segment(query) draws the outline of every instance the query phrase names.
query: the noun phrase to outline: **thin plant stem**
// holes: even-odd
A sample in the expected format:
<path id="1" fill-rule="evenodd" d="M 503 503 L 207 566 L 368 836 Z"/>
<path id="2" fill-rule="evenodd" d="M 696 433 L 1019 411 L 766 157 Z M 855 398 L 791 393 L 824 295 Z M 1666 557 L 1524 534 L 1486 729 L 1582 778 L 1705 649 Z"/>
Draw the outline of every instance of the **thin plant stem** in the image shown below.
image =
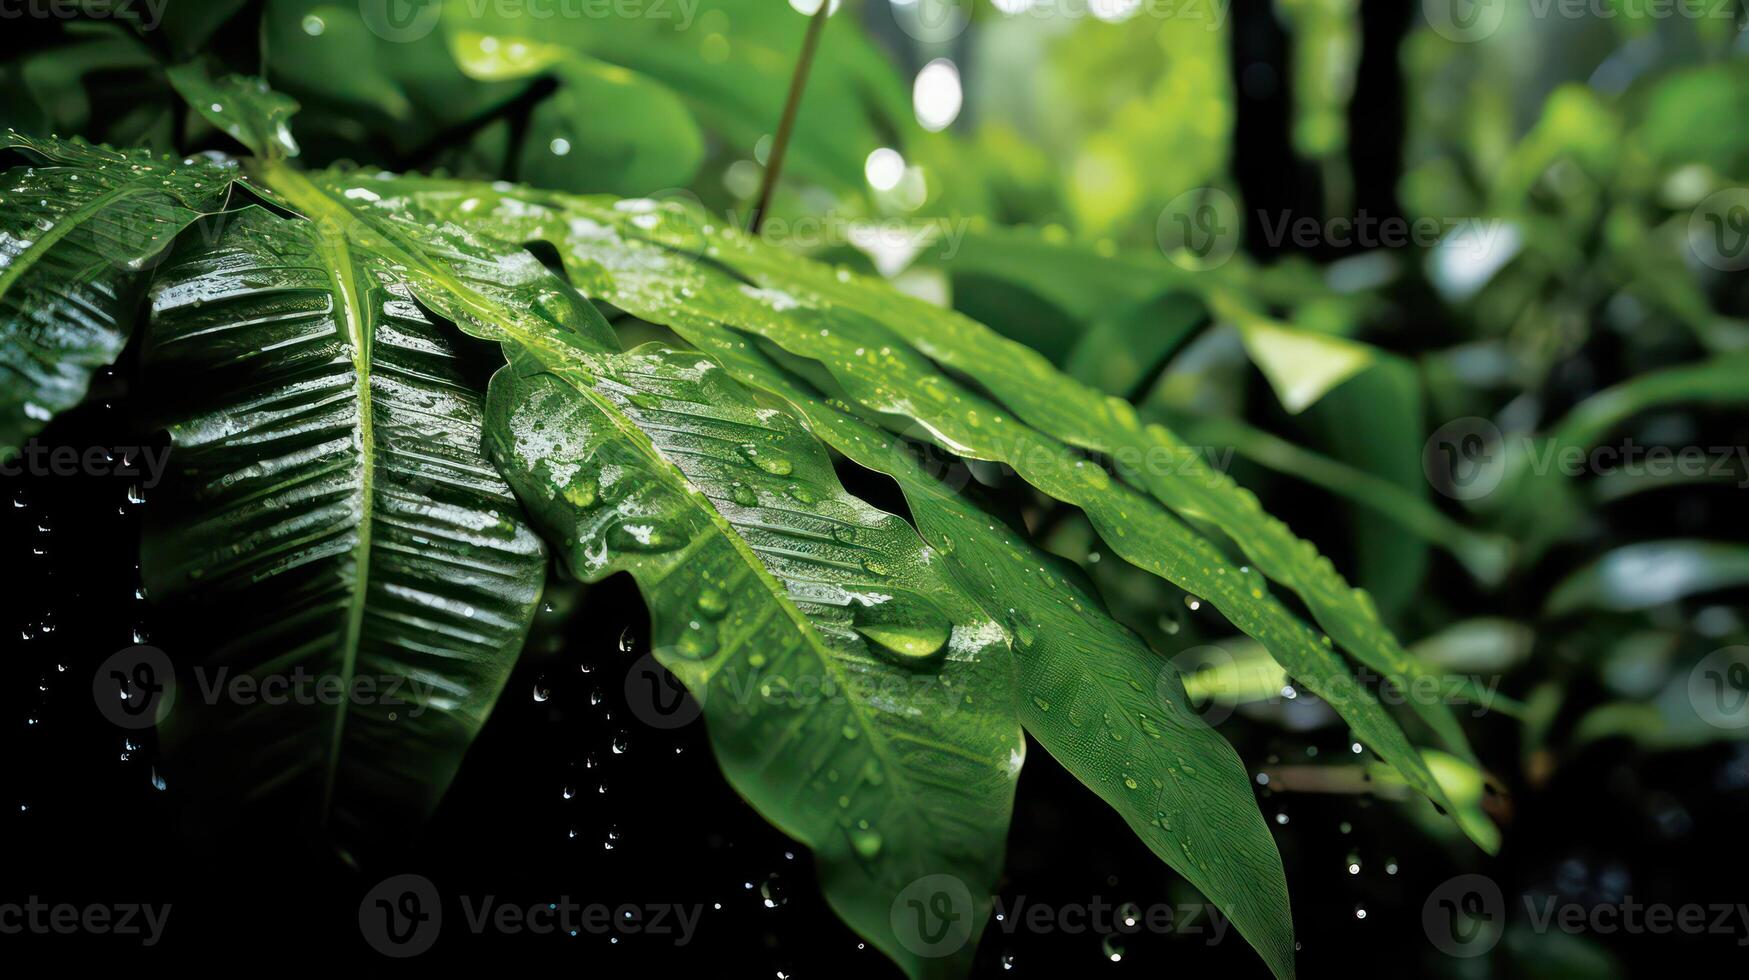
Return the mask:
<path id="1" fill-rule="evenodd" d="M 820 0 L 819 7 L 810 19 L 807 31 L 791 82 L 782 116 L 773 143 L 763 177 L 758 202 L 750 220 L 749 230 L 753 235 L 758 233 L 765 217 L 780 173 L 800 102 L 824 25 L 829 15 L 832 0 Z"/>

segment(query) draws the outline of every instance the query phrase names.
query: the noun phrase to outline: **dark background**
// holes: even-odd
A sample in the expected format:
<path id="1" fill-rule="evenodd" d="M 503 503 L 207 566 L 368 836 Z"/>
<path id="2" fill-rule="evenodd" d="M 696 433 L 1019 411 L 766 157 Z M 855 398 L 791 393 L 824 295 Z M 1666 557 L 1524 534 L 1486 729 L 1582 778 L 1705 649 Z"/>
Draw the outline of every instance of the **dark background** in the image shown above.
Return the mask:
<path id="1" fill-rule="evenodd" d="M 585 977 L 674 969 L 737 977 L 897 977 L 897 972 L 839 923 L 821 899 L 807 854 L 766 825 L 719 777 L 700 724 L 663 732 L 640 723 L 626 707 L 626 670 L 641 655 L 646 616 L 631 582 L 619 578 L 587 591 L 567 613 L 548 613 L 436 818 L 355 867 L 280 831 L 227 841 L 189 837 L 176 782 L 158 788 L 155 738 L 114 728 L 95 710 L 90 687 L 98 663 L 122 647 L 175 634 L 137 594 L 137 537 L 152 494 L 133 504 L 125 477 L 0 477 L 0 560 L 13 572 L 0 595 L 0 720 L 8 763 L 1 772 L 0 902 L 172 904 L 164 941 L 148 950 L 126 937 L 0 935 L 6 965 L 100 961 L 151 969 L 193 964 L 273 974 L 329 965 L 368 972 L 462 966 L 580 970 Z M 1574 976 L 1548 943 L 1508 940 L 1492 959 L 1457 962 L 1434 951 L 1420 921 L 1428 894 L 1457 873 L 1486 873 L 1507 893 L 1547 892 L 1577 903 L 1732 903 L 1745 898 L 1742 832 L 1749 823 L 1749 748 L 1725 746 L 1652 755 L 1617 741 L 1597 744 L 1534 790 L 1518 773 L 1515 725 L 1495 716 L 1473 727 L 1478 748 L 1512 796 L 1503 853 L 1496 860 L 1429 840 L 1392 805 L 1354 796 L 1273 795 L 1260 788 L 1260 804 L 1276 833 L 1294 902 L 1302 974 Z M 1181 905 L 1199 900 L 1103 806 L 1034 745 L 1021 781 L 1000 897 L 1004 903 Z M 979 946 L 978 975 L 1266 975 L 1261 962 L 1232 931 L 1217 945 L 1203 935 L 1037 934 L 992 923 Z M 1352 108 L 1356 209 L 1394 216 L 1403 112 L 1395 59 L 1413 4 L 1369 6 L 1361 79 Z M 703 904 L 702 928 L 688 946 L 648 935 L 472 935 L 462 922 L 459 895 L 512 903 Z M 1319 213 L 1317 176 L 1292 160 L 1285 85 L 1240 99 L 1235 170 L 1249 211 Z M 406 871 L 428 876 L 445 897 L 446 926 L 432 952 L 402 963 L 377 956 L 359 935 L 359 900 L 381 879 Z M 76 447 L 132 445 L 162 436 L 133 428 L 125 362 L 98 381 L 89 405 L 56 421 L 38 441 Z M 1738 936 L 1587 936 L 1632 975 L 1721 955 L 1736 974 L 1749 962 Z M 1236 718 L 1221 727 L 1253 768 L 1347 750 L 1340 728 L 1292 736 Z M 1287 42 L 1265 0 L 1235 3 L 1234 71 L 1262 62 L 1286 79 Z M 1325 539 L 1314 510 L 1289 516 L 1302 535 Z"/>

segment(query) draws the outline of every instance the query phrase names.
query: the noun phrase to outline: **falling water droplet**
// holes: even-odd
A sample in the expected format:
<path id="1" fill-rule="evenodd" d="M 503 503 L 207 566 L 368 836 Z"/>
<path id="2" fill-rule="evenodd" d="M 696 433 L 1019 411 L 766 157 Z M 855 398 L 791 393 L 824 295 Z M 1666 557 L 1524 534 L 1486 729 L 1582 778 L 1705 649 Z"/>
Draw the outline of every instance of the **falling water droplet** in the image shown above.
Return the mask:
<path id="1" fill-rule="evenodd" d="M 776 874 L 772 874 L 759 884 L 758 890 L 760 894 L 762 903 L 767 908 L 777 908 L 788 903 L 787 890 Z"/>
<path id="2" fill-rule="evenodd" d="M 1125 952 L 1124 947 L 1116 943 L 1111 936 L 1107 936 L 1102 939 L 1102 954 L 1112 963 L 1121 962 Z"/>

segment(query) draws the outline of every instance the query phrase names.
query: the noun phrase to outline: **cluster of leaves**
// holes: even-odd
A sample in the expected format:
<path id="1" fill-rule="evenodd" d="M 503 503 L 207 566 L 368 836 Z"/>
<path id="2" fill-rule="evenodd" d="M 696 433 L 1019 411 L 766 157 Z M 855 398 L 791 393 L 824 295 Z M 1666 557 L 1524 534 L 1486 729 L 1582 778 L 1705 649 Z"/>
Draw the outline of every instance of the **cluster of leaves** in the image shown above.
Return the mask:
<path id="1" fill-rule="evenodd" d="M 1744 546 L 1720 529 L 1739 470 L 1672 479 L 1631 472 L 1578 480 L 1547 461 L 1623 434 L 1642 443 L 1743 445 L 1745 280 L 1694 260 L 1688 220 L 1709 193 L 1749 182 L 1744 65 L 1721 23 L 1510 17 L 1486 43 L 1460 44 L 1418 28 L 1402 49 L 1411 105 L 1403 202 L 1409 217 L 1492 224 L 1494 248 L 1362 253 L 1333 264 L 1176 263 L 1153 248 L 1159 204 L 1198 187 L 1228 193 L 1235 97 L 1225 27 L 1177 20 L 1079 24 L 1049 39 L 1037 64 L 1019 21 L 979 21 L 983 99 L 1014 102 L 965 137 L 919 132 L 896 74 L 843 17 L 828 29 L 788 155 L 800 212 L 821 192 L 858 215 L 888 205 L 860 182 L 868 150 L 893 145 L 929 170 L 927 203 L 900 209 L 955 231 L 951 243 L 879 256 L 828 246 L 809 263 L 678 197 L 719 204 L 736 162 L 763 161 L 806 21 L 776 0 L 705 0 L 691 23 L 520 20 L 449 0 L 414 30 L 370 23 L 371 5 L 171 1 L 161 29 L 75 21 L 50 45 L 0 66 L 0 123 L 167 151 L 227 134 L 254 155 L 173 158 L 14 134 L 5 142 L 29 160 L 0 179 L 0 445 L 14 447 L 81 398 L 92 371 L 139 345 L 141 409 L 170 429 L 176 448 L 144 554 L 153 594 L 202 625 L 217 664 L 418 679 L 433 693 L 414 718 L 367 706 L 177 714 L 170 758 L 234 820 L 295 811 L 351 847 L 396 831 L 439 799 L 516 659 L 552 564 L 587 582 L 625 570 L 647 596 L 658 658 L 699 698 L 724 775 L 767 819 L 817 852 L 824 892 L 845 920 L 914 975 L 955 972 L 896 935 L 891 902 L 913 880 L 944 873 L 965 882 L 984 922 L 1027 735 L 1115 809 L 1148 846 L 1230 916 L 1279 976 L 1292 971 L 1293 934 L 1280 862 L 1236 753 L 1192 711 L 1187 685 L 1268 719 L 1283 683 L 1312 694 L 1383 761 L 1375 774 L 1412 788 L 1429 832 L 1498 845 L 1475 756 L 1444 703 L 1388 714 L 1357 672 L 1408 690 L 1444 672 L 1509 674 L 1526 781 L 1545 779 L 1562 751 L 1623 734 L 1656 748 L 1730 735 L 1689 710 L 1687 667 L 1745 629 L 1720 592 L 1749 582 Z M 1294 42 L 1294 149 L 1319 167 L 1327 213 L 1345 212 L 1347 112 L 1359 56 L 1358 4 L 1308 0 L 1279 5 Z M 1440 419 L 1489 418 L 1505 432 L 1497 491 L 1453 504 L 1431 497 L 1422 450 Z M 1277 510 L 1332 502 L 1324 543 L 1364 592 L 1198 453 L 1231 446 L 1238 475 Z M 891 477 L 908 513 L 884 513 L 846 491 L 835 466 Z M 1161 653 L 1219 643 L 1235 662 L 1181 677 Z M 389 164 L 299 170 L 284 91 L 298 97 L 302 159 Z M 1189 599 L 1220 616 L 1161 615 Z"/>
<path id="2" fill-rule="evenodd" d="M 1241 477 L 1268 501 L 1290 500 L 1312 488 L 1349 507 L 1344 523 L 1355 577 L 1419 653 L 1446 671 L 1504 676 L 1523 699 L 1495 698 L 1491 707 L 1522 720 L 1522 785 L 1537 786 L 1565 759 L 1603 738 L 1628 738 L 1654 751 L 1742 735 L 1696 716 L 1687 684 L 1698 661 L 1743 642 L 1744 543 L 1730 521 L 1745 476 L 1741 407 L 1749 398 L 1744 352 L 1749 301 L 1741 271 L 1720 263 L 1714 233 L 1742 239 L 1725 207 L 1709 218 L 1709 202 L 1749 183 L 1749 133 L 1739 111 L 1749 87 L 1738 4 L 1698 17 L 1545 18 L 1515 7 L 1486 39 L 1456 41 L 1427 26 L 1413 27 L 1401 51 L 1408 92 L 1404 217 L 1448 231 L 1434 249 L 1359 252 L 1320 269 L 1293 255 L 1261 268 L 1240 253 L 1220 268 L 1190 272 L 1157 256 L 1045 227 L 973 226 L 954 251 L 926 249 L 915 260 L 950 277 L 954 303 L 1045 352 L 1069 374 L 1132 402 L 1197 444 L 1234 449 Z M 1425 447 L 1442 422 L 1467 418 L 1499 429 L 1485 449 L 1487 490 L 1435 505 Z M 1342 141 L 1307 134 L 1342 99 L 1354 52 L 1341 40 L 1327 44 L 1324 83 L 1296 85 L 1296 145 L 1310 160 L 1339 161 Z M 1211 639 L 1173 618 L 1152 629 L 1160 599 L 1118 562 L 1089 566 L 1122 620 L 1165 648 Z M 1291 4 L 1296 50 L 1318 31 L 1353 39 L 1342 4 Z M 1683 473 L 1625 462 L 1621 450 L 1703 455 Z M 1046 543 L 1061 554 L 1086 554 L 1098 538 L 1070 522 Z M 1005 308 L 1034 311 L 1031 325 L 994 314 Z M 1326 201 L 1341 181 L 1325 169 Z M 1441 551 L 1464 573 L 1447 576 Z"/>
<path id="3" fill-rule="evenodd" d="M 1282 868 L 1236 753 L 1197 717 L 1172 667 L 1109 615 L 1082 577 L 921 466 L 913 439 L 955 457 L 1004 464 L 1044 496 L 1079 509 L 1119 555 L 1209 603 L 1335 709 L 1419 793 L 1452 807 L 1418 748 L 1353 673 L 1341 653 L 1406 686 L 1425 671 L 1328 561 L 1162 427 L 978 323 L 841 268 L 807 263 L 678 204 L 350 170 L 304 172 L 289 164 L 288 101 L 249 79 L 172 76 L 198 110 L 255 152 L 251 158 L 174 158 L 9 133 L 4 145 L 36 161 L 7 172 L 0 198 L 10 249 L 0 279 L 8 376 L 5 428 L 11 448 L 80 398 L 91 373 L 138 333 L 143 407 L 171 431 L 176 459 L 148 531 L 145 574 L 157 598 L 210 630 L 209 661 L 243 673 L 296 666 L 321 674 L 422 680 L 419 711 L 350 703 L 289 710 L 212 706 L 178 715 L 166 745 L 195 788 L 241 819 L 292 809 L 353 844 L 382 835 L 436 803 L 501 689 L 541 596 L 548 550 L 581 580 L 628 571 L 649 600 L 656 654 L 700 700 L 724 775 L 773 823 L 815 850 L 827 898 L 848 923 L 916 975 L 954 971 L 970 950 L 937 962 L 895 936 L 891 907 L 904 887 L 931 874 L 966 882 L 982 924 L 998 871 L 1026 731 L 1111 804 L 1158 855 L 1223 908 L 1279 975 L 1292 974 L 1292 929 Z M 851 497 L 834 474 L 830 453 L 897 481 L 915 524 Z M 1470 750 L 1445 705 L 1421 705 L 1421 722 L 1458 758 Z M 632 323 L 665 327 L 674 341 L 621 349 Z M 559 256 L 561 276 L 524 248 L 538 241 Z M 1305 624 L 1273 590 L 1292 593 L 1320 627 Z M 1496 842 L 1486 821 L 1464 823 L 1485 847 Z"/>
<path id="4" fill-rule="evenodd" d="M 6 94 L 0 104 L 0 124 L 28 132 L 77 132 L 101 142 L 173 152 L 200 139 L 204 122 L 185 105 L 179 71 L 255 75 L 303 104 L 299 128 L 310 158 L 362 160 L 483 177 L 507 177 L 557 189 L 629 194 L 687 187 L 710 154 L 752 157 L 782 110 L 805 21 L 785 3 L 762 0 L 706 0 L 683 4 L 651 4 L 637 17 L 616 16 L 611 6 L 525 16 L 522 6 L 451 0 L 409 5 L 292 0 L 164 0 L 115 17 L 68 21 L 53 39 L 0 68 Z M 788 172 L 838 190 L 858 190 L 869 148 L 920 136 L 905 89 L 872 44 L 852 29 L 827 32 L 787 156 Z M 126 113 L 103 112 L 97 102 L 126 92 Z"/>

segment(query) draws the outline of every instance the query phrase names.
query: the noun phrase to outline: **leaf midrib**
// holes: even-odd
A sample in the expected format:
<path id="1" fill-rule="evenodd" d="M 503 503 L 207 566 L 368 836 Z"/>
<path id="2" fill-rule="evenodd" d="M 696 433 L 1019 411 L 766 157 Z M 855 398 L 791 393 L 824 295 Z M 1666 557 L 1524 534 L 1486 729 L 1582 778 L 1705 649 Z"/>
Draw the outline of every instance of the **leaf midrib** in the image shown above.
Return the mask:
<path id="1" fill-rule="evenodd" d="M 359 489 L 360 503 L 357 540 L 352 550 L 355 575 L 340 652 L 342 690 L 350 690 L 355 676 L 362 638 L 374 527 L 376 457 L 373 420 L 373 400 L 370 385 L 371 335 L 361 302 L 364 289 L 355 257 L 346 239 L 347 222 L 310 221 L 316 233 L 315 253 L 322 262 L 339 302 L 335 312 L 339 327 L 349 342 L 357 396 L 360 467 Z M 288 166 L 276 160 L 261 163 L 261 175 L 266 182 L 309 217 L 349 217 L 353 213 Z M 351 698 L 340 698 L 324 759 L 324 788 L 320 814 L 324 823 L 331 816 Z"/>
<path id="2" fill-rule="evenodd" d="M 350 344 L 357 409 L 356 429 L 360 463 L 358 487 L 360 506 L 352 557 L 355 571 L 341 646 L 341 690 L 350 692 L 356 672 L 370 582 L 371 551 L 374 531 L 376 454 L 371 383 L 371 329 L 361 302 L 363 290 L 351 249 L 343 236 L 317 224 L 316 254 L 322 260 L 338 301 L 335 312 L 339 327 Z M 338 701 L 324 763 L 324 786 L 321 813 L 324 823 L 331 814 L 343 743 L 352 701 L 344 696 Z"/>

